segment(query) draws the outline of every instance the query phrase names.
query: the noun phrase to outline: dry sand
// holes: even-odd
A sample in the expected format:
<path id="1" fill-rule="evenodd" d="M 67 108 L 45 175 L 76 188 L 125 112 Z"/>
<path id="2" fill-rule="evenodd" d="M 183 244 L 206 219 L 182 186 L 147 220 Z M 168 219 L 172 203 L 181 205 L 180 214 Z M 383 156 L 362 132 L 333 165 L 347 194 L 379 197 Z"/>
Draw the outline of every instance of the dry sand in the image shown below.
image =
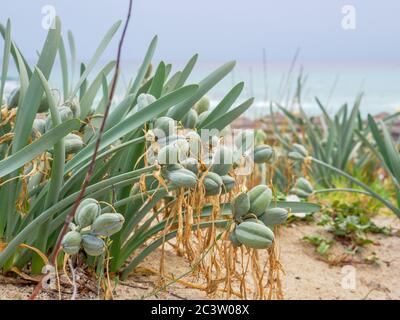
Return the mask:
<path id="1" fill-rule="evenodd" d="M 300 240 L 305 235 L 320 234 L 326 237 L 331 236 L 319 227 L 312 223 L 295 222 L 282 229 L 282 233 L 279 243 L 281 250 L 281 260 L 286 274 L 282 276 L 284 296 L 285 299 L 400 299 L 400 236 L 387 237 L 382 235 L 369 236 L 375 241 L 362 255 L 339 260 L 343 253 L 343 248 L 338 243 L 332 250 L 337 261 L 342 260 L 338 265 L 329 265 L 318 256 L 311 245 Z M 160 252 L 156 251 L 146 259 L 138 273 L 133 275 L 125 282 L 118 284 L 114 295 L 114 299 L 137 299 L 153 291 L 159 279 L 158 275 L 152 273 L 148 270 L 157 270 Z M 0 277 L 0 299 L 27 299 L 33 288 L 31 283 L 15 279 Z M 207 294 L 201 290 L 187 287 L 180 283 L 174 283 L 164 291 L 150 297 L 154 299 L 208 299 Z M 173 251 L 166 251 L 166 273 L 172 273 L 176 277 L 183 274 L 189 270 L 189 265 L 184 258 L 177 256 Z M 390 225 L 399 230 L 400 224 L 397 218 L 378 217 L 374 221 L 379 225 Z M 78 293 L 77 299 L 96 299 L 97 295 L 95 291 L 84 290 Z M 58 299 L 58 293 L 49 291 L 41 294 L 39 298 L 46 299 Z M 378 258 L 377 263 L 366 264 L 361 257 L 368 257 L 374 253 Z M 202 281 L 191 276 L 186 276 L 184 280 L 202 286 Z M 65 288 L 62 296 L 66 299 L 70 298 L 70 288 Z M 216 298 L 223 298 L 223 296 L 216 296 Z"/>

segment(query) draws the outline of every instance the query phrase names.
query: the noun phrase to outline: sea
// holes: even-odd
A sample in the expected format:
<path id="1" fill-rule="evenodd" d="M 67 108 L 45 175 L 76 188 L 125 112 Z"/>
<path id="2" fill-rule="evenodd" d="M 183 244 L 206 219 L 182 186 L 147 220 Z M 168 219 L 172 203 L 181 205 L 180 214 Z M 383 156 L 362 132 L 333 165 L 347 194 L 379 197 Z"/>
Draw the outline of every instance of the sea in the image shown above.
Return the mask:
<path id="1" fill-rule="evenodd" d="M 255 98 L 253 105 L 244 115 L 249 118 L 256 119 L 269 114 L 271 105 L 276 109 L 275 102 L 294 110 L 300 106 L 310 115 L 320 114 L 320 110 L 316 101 L 316 96 L 332 115 L 343 105 L 347 103 L 351 107 L 359 94 L 363 94 L 360 109 L 363 116 L 370 114 L 376 115 L 383 112 L 392 113 L 400 110 L 400 61 L 278 61 L 265 61 L 238 61 L 233 71 L 208 93 L 211 102 L 211 106 L 215 106 L 233 86 L 239 82 L 244 81 L 245 85 L 241 95 L 235 104 L 237 104 L 251 97 Z M 135 75 L 139 65 L 139 61 L 130 61 L 124 60 L 121 65 L 122 74 L 115 101 L 116 103 L 122 99 L 129 80 Z M 224 63 L 224 61 L 198 61 L 187 83 L 195 83 L 201 80 L 214 70 Z M 18 85 L 18 73 L 11 67 L 6 85 L 6 94 Z M 61 87 L 61 75 L 60 68 L 56 64 L 50 80 L 52 87 Z M 172 72 L 180 70 L 185 65 L 185 61 L 174 61 Z M 301 84 L 301 100 L 294 99 L 300 78 Z M 93 74 L 103 66 L 107 63 L 100 61 Z"/>

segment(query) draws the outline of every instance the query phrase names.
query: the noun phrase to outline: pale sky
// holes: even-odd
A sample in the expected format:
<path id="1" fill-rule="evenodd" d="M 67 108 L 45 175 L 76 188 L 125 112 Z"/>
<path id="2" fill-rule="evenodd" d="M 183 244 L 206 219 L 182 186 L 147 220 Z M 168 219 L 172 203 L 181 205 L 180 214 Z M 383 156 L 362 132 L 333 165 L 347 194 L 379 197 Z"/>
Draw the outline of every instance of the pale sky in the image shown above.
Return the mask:
<path id="1" fill-rule="evenodd" d="M 268 60 L 289 60 L 298 46 L 303 59 L 318 60 L 398 60 L 400 56 L 400 0 L 328 0 L 245 0 L 134 0 L 133 18 L 129 30 L 125 46 L 124 59 L 140 59 L 148 43 L 155 34 L 160 35 L 156 58 L 162 57 L 167 60 L 175 60 L 186 59 L 197 51 L 203 60 L 224 60 L 233 59 L 254 61 L 260 59 L 263 47 L 267 52 Z M 117 20 L 124 18 L 128 0 L 0 0 L 0 21 L 4 24 L 9 16 L 12 20 L 12 28 L 14 38 L 26 56 L 33 58 L 37 49 L 41 48 L 46 32 L 40 25 L 43 17 L 41 10 L 44 5 L 53 5 L 63 24 L 63 33 L 70 28 L 74 33 L 77 44 L 79 58 L 84 59 L 90 57 L 98 43 L 108 28 Z M 356 29 L 344 31 L 341 25 L 343 15 L 341 11 L 344 5 L 353 5 L 356 10 Z M 105 53 L 105 58 L 115 57 L 115 45 Z"/>

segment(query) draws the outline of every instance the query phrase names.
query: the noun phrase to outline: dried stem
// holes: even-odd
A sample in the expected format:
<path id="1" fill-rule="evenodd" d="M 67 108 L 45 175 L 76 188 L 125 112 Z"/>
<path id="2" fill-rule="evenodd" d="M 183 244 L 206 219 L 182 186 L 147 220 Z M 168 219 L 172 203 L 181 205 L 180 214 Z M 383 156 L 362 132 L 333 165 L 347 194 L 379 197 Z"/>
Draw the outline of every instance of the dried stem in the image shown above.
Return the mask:
<path id="1" fill-rule="evenodd" d="M 116 62 L 115 72 L 112 80 L 111 87 L 107 104 L 105 108 L 104 116 L 100 127 L 98 136 L 96 140 L 95 148 L 80 192 L 70 212 L 66 218 L 62 229 L 60 232 L 58 239 L 50 258 L 50 264 L 54 266 L 59 252 L 61 248 L 61 244 L 71 222 L 72 222 L 78 207 L 85 194 L 87 186 L 88 186 L 93 172 L 96 159 L 100 144 L 104 131 L 110 108 L 115 92 L 118 76 L 119 76 L 121 55 L 123 44 L 131 16 L 132 0 L 129 0 L 129 7 L 123 31 L 119 43 Z M 29 300 L 34 300 L 40 292 L 42 288 L 41 280 L 39 282 L 32 294 Z"/>

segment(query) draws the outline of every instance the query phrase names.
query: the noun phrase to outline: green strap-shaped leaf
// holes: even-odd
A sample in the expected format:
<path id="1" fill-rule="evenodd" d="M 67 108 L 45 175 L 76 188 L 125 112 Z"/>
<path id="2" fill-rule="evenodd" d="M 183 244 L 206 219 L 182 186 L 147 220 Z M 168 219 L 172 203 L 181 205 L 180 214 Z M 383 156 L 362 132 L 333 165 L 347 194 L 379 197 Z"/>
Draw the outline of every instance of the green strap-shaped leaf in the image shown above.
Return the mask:
<path id="1" fill-rule="evenodd" d="M 131 107 L 134 101 L 135 97 L 133 95 L 129 95 L 122 100 L 110 113 L 106 123 L 105 129 L 106 131 L 119 123 L 123 118 Z"/>
<path id="2" fill-rule="evenodd" d="M 49 190 L 52 190 L 46 195 L 45 208 L 46 208 L 55 203 L 58 199 L 63 180 L 64 165 L 65 159 L 65 146 L 63 138 L 61 138 L 54 144 L 54 148 L 52 165 L 50 181 Z M 41 81 L 46 95 L 49 106 L 52 122 L 54 127 L 60 126 L 62 122 L 59 112 L 50 87 L 45 77 L 37 67 L 35 70 L 39 75 Z"/>
<path id="3" fill-rule="evenodd" d="M 161 61 L 158 66 L 151 85 L 149 90 L 149 94 L 153 95 L 154 97 L 159 98 L 161 95 L 162 90 L 164 83 L 166 75 L 166 69 L 165 62 Z"/>
<path id="4" fill-rule="evenodd" d="M 0 177 L 3 177 L 8 174 L 18 169 L 28 162 L 32 160 L 47 150 L 53 147 L 53 145 L 72 131 L 79 129 L 79 121 L 76 119 L 71 119 L 54 128 L 36 140 L 32 143 L 24 147 L 4 160 L 0 161 Z"/>
<path id="5" fill-rule="evenodd" d="M 177 105 L 169 110 L 167 114 L 170 117 L 178 121 L 182 119 L 187 113 L 193 105 L 195 103 L 200 99 L 212 88 L 226 76 L 230 72 L 231 72 L 235 65 L 235 61 L 231 61 L 223 65 L 213 72 L 208 76 L 199 82 L 199 88 L 195 94 L 185 101 L 182 102 Z"/>
<path id="6" fill-rule="evenodd" d="M 400 159 L 399 152 L 396 147 L 389 131 L 383 122 L 381 122 L 381 124 L 383 135 L 383 139 L 387 152 L 389 162 L 388 166 L 389 164 L 390 169 L 395 177 L 399 180 L 400 178 Z"/>
<path id="7" fill-rule="evenodd" d="M 38 74 L 34 73 L 31 78 L 27 91 L 21 105 L 18 109 L 14 131 L 14 137 L 12 152 L 15 153 L 26 145 L 28 138 L 31 133 L 31 128 L 41 101 L 44 90 Z M 37 66 L 42 72 L 45 77 L 48 78 L 50 74 L 58 49 L 59 45 L 61 25 L 58 16 L 56 19 L 56 26 L 54 29 L 50 29 L 40 56 Z"/>
<path id="8" fill-rule="evenodd" d="M 63 39 L 61 38 L 60 40 L 59 55 L 61 67 L 62 74 L 63 88 L 63 95 L 64 99 L 68 97 L 69 87 L 69 82 L 68 65 L 65 46 Z"/>
<path id="9" fill-rule="evenodd" d="M 75 70 L 77 60 L 76 57 L 76 47 L 74 37 L 72 31 L 69 30 L 68 33 L 68 42 L 70 51 L 71 61 L 71 82 L 74 80 Z"/>
<path id="10" fill-rule="evenodd" d="M 14 42 L 15 41 L 11 41 L 11 55 L 12 55 L 15 62 L 17 65 L 18 61 L 17 63 L 16 51 L 20 51 Z M 28 73 L 29 77 L 31 77 L 32 73 L 31 69 L 30 69 L 29 65 L 24 57 L 22 57 L 25 65 L 25 67 Z M 6 29 L 0 22 L 0 32 L 4 39 L 6 39 Z M 18 69 L 18 66 L 17 67 Z"/>
<path id="11" fill-rule="evenodd" d="M 231 89 L 228 93 L 220 102 L 209 114 L 198 127 L 198 128 L 202 128 L 204 127 L 212 121 L 224 115 L 230 108 L 239 96 L 243 89 L 245 83 L 241 82 L 240 82 Z"/>
<path id="12" fill-rule="evenodd" d="M 272 204 L 271 207 L 276 207 L 288 209 L 293 213 L 312 213 L 317 212 L 321 210 L 321 205 L 305 202 L 297 202 L 283 201 L 279 201 L 275 204 Z"/>
<path id="13" fill-rule="evenodd" d="M 185 66 L 182 71 L 178 82 L 177 83 L 175 89 L 179 88 L 184 85 L 191 73 L 196 63 L 198 58 L 198 53 L 191 57 L 191 58 Z"/>
<path id="14" fill-rule="evenodd" d="M 81 119 L 84 119 L 90 113 L 94 99 L 96 98 L 97 93 L 99 90 L 102 84 L 102 79 L 103 75 L 106 76 L 109 74 L 116 64 L 115 61 L 111 61 L 101 70 L 100 71 L 83 95 L 80 101 L 81 113 Z"/>
<path id="15" fill-rule="evenodd" d="M 112 39 L 121 24 L 121 21 L 118 21 L 110 28 L 104 37 L 99 45 L 90 61 L 87 65 L 85 70 L 81 76 L 78 82 L 71 93 L 70 100 L 77 94 L 80 87 L 94 67 L 100 58 L 102 54 Z"/>
<path id="16" fill-rule="evenodd" d="M 11 48 L 11 24 L 9 19 L 8 18 L 5 33 L 4 42 L 3 59 L 1 76 L 0 91 L 0 103 L 2 103 L 3 95 L 8 73 L 9 60 Z M 1 116 L 0 114 L 0 118 L 1 120 Z"/>
<path id="17" fill-rule="evenodd" d="M 150 64 L 156 48 L 157 42 L 157 36 L 155 36 L 152 40 L 149 46 L 143 61 L 139 69 L 135 79 L 132 84 L 128 91 L 128 94 L 132 94 L 136 96 L 140 88 L 145 77 L 147 71 Z"/>
<path id="18" fill-rule="evenodd" d="M 29 77 L 25 64 L 21 55 L 20 54 L 19 50 L 16 50 L 15 53 L 17 60 L 20 81 L 19 96 L 18 106 L 22 106 L 22 101 L 25 96 L 27 89 L 29 85 Z"/>
<path id="19" fill-rule="evenodd" d="M 250 98 L 241 104 L 224 115 L 208 124 L 208 125 L 204 126 L 205 129 L 214 129 L 221 130 L 231 123 L 246 111 L 247 111 L 252 104 L 254 100 L 254 98 Z"/>

